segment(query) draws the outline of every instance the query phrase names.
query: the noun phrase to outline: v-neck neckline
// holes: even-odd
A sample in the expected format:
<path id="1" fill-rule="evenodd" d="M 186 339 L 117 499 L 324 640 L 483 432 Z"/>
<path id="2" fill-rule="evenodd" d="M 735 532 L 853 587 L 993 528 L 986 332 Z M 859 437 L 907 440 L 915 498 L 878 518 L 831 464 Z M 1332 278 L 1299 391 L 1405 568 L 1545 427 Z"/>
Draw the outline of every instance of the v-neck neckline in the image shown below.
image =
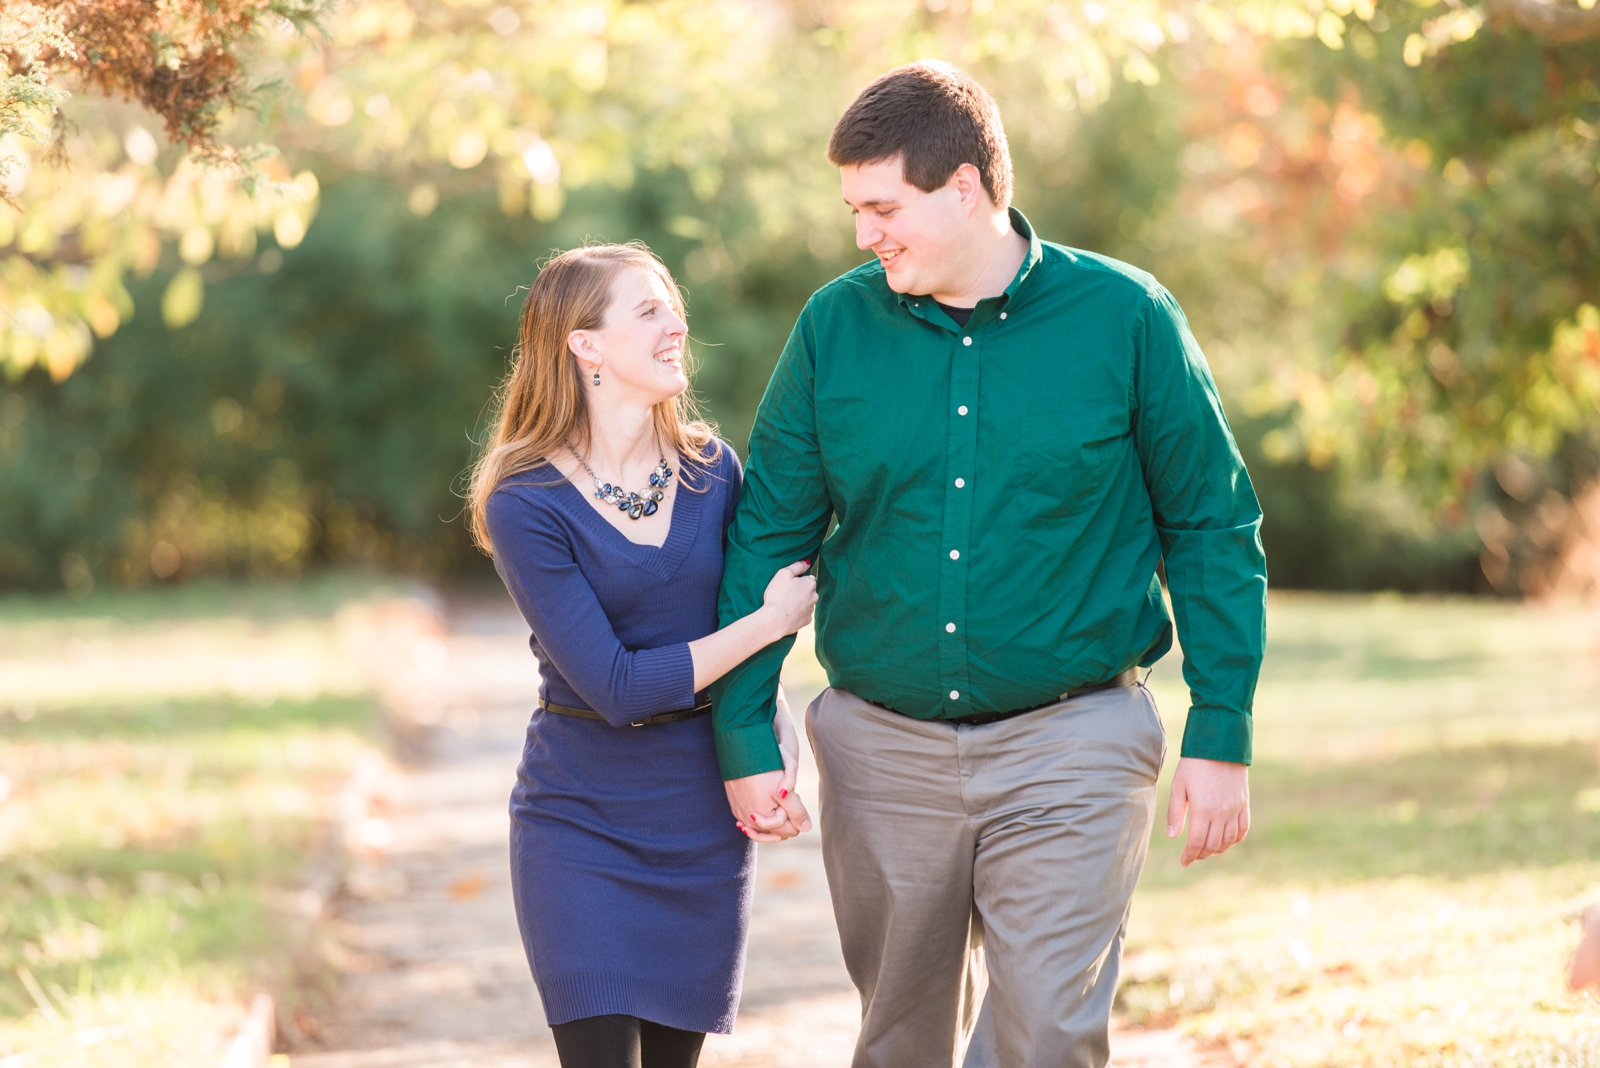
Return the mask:
<path id="1" fill-rule="evenodd" d="M 658 546 L 633 541 L 605 519 L 584 495 L 583 491 L 552 464 L 550 468 L 560 476 L 560 484 L 572 492 L 574 508 L 581 517 L 580 521 L 599 537 L 610 539 L 612 544 L 627 555 L 634 565 L 663 579 L 670 579 L 682 565 L 697 533 L 705 493 L 686 490 L 682 483 L 682 459 L 676 474 L 680 482 L 675 494 L 667 535 L 662 544 Z"/>

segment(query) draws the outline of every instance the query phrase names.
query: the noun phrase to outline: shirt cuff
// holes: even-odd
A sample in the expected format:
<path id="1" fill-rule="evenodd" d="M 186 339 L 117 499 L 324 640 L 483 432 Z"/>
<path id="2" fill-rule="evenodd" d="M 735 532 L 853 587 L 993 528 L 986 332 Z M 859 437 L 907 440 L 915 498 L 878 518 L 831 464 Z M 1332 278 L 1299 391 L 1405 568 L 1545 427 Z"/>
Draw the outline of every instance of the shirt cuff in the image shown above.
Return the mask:
<path id="1" fill-rule="evenodd" d="M 1224 709 L 1192 707 L 1188 714 L 1181 750 L 1181 756 L 1249 765 L 1252 761 L 1253 739 L 1253 716 Z"/>
<path id="2" fill-rule="evenodd" d="M 730 780 L 782 769 L 782 758 L 770 720 L 715 733 L 715 744 L 723 780 Z"/>

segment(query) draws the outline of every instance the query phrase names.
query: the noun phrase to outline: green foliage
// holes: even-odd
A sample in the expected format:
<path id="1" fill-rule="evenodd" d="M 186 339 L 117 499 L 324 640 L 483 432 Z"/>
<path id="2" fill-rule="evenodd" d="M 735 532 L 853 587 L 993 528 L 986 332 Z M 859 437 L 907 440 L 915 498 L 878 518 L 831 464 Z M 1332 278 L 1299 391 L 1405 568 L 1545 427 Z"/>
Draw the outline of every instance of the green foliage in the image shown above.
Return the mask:
<path id="1" fill-rule="evenodd" d="M 439 522 L 456 512 L 448 488 L 470 453 L 469 435 L 501 363 L 515 317 L 514 287 L 528 279 L 537 250 L 533 226 L 482 225 L 482 201 L 462 200 L 423 220 L 409 214 L 401 192 L 370 182 L 354 182 L 341 191 L 343 200 L 287 259 L 276 249 L 260 261 L 277 271 L 241 273 L 213 284 L 205 311 L 188 330 L 170 331 L 156 316 L 141 315 L 109 342 L 114 355 L 56 386 L 32 375 L 4 402 L 20 413 L 4 469 L 8 498 L 36 502 L 36 507 L 6 510 L 4 569 L 13 581 L 37 583 L 70 551 L 95 571 L 133 585 L 151 572 L 150 556 L 163 544 L 177 550 L 176 564 L 154 564 L 157 573 L 229 570 L 261 575 L 293 570 L 317 555 L 421 565 L 440 553 Z M 159 275 L 133 289 L 136 303 L 152 309 L 166 279 Z"/>
<path id="2" fill-rule="evenodd" d="M 1375 470 L 1434 501 L 1469 497 L 1478 472 L 1501 455 L 1549 456 L 1568 437 L 1600 423 L 1600 322 L 1588 304 L 1600 279 L 1600 87 L 1600 53 L 1587 44 L 1552 47 L 1516 29 L 1473 37 L 1406 66 L 1399 54 L 1401 34 L 1418 28 L 1422 14 L 1406 3 L 1384 6 L 1396 28 L 1365 53 L 1280 46 L 1275 69 L 1298 93 L 1355 97 L 1382 123 L 1386 142 L 1421 168 L 1404 179 L 1403 195 L 1382 199 L 1346 241 L 1366 254 L 1327 264 L 1321 354 L 1305 362 L 1321 368 L 1332 403 L 1300 414 L 1306 441 L 1331 433 L 1345 462 Z"/>
<path id="3" fill-rule="evenodd" d="M 293 573 L 314 562 L 368 562 L 440 574 L 485 567 L 460 525 L 459 480 L 482 433 L 491 391 L 507 367 L 525 287 L 549 252 L 587 240 L 645 238 L 675 266 L 691 292 L 693 336 L 704 366 L 697 380 L 728 436 L 741 443 L 793 316 L 810 291 L 835 272 L 808 253 L 771 255 L 726 275 L 701 250 L 701 241 L 668 232 L 691 230 L 684 178 L 669 172 L 628 192 L 577 194 L 557 223 L 506 217 L 490 193 L 451 196 L 424 218 L 409 210 L 405 190 L 355 175 L 324 186 L 321 216 L 298 249 L 263 251 L 250 270 L 212 280 L 204 309 L 191 326 L 173 331 L 145 310 L 106 343 L 106 355 L 57 385 L 35 372 L 0 396 L 0 494 L 19 505 L 0 513 L 0 585 L 66 586 L 87 595 L 97 574 L 120 586 L 218 571 L 260 576 Z M 167 280 L 160 272 L 132 289 L 138 307 L 154 310 Z"/>
<path id="4" fill-rule="evenodd" d="M 20 137 L 42 144 L 48 137 L 47 127 L 38 116 L 52 112 L 70 95 L 51 81 L 49 68 L 44 58 L 46 52 L 73 58 L 76 50 L 64 32 L 59 12 L 48 12 L 34 19 L 24 19 L 15 11 L 0 12 L 0 55 L 15 58 L 0 81 L 0 138 Z M 0 156 L 0 179 L 5 179 L 20 161 L 14 155 Z"/>
<path id="5" fill-rule="evenodd" d="M 1389 590 L 1412 593 L 1438 592 L 1483 593 L 1491 591 L 1479 566 L 1479 540 L 1473 528 L 1462 524 L 1446 529 L 1401 486 L 1365 478 L 1347 468 L 1320 469 L 1305 461 L 1270 460 L 1261 447 L 1264 436 L 1280 430 L 1285 420 L 1246 419 L 1233 426 L 1264 513 L 1262 536 L 1274 589 Z"/>
<path id="6" fill-rule="evenodd" d="M 647 240 L 690 291 L 700 390 L 729 439 L 742 446 L 767 374 L 800 305 L 815 285 L 859 262 L 821 144 L 853 85 L 908 54 L 949 54 L 994 90 L 1007 118 L 1018 172 L 1017 201 L 1046 237 L 1118 256 L 1155 273 L 1178 297 L 1210 359 L 1262 490 L 1275 583 L 1340 587 L 1475 589 L 1476 538 L 1523 521 L 1481 474 L 1513 454 L 1582 459 L 1570 446 L 1600 420 L 1600 312 L 1592 308 L 1600 102 L 1589 49 L 1545 47 L 1518 30 L 1478 30 L 1474 17 L 1401 3 L 1313 12 L 1289 2 L 1207 12 L 1008 3 L 964 14 L 873 3 L 756 25 L 736 0 L 714 21 L 694 5 L 504 8 L 462 22 L 455 9 L 366 0 L 342 10 L 321 53 L 285 37 L 274 54 L 296 86 L 274 122 L 297 133 L 298 200 L 252 200 L 141 141 L 122 118 L 87 107 L 81 150 L 105 173 L 34 167 L 27 215 L 0 214 L 0 238 L 14 242 L 0 279 L 17 312 L 0 332 L 13 382 L 0 402 L 0 483 L 25 505 L 0 519 L 0 584 L 90 586 L 223 571 L 270 575 L 321 561 L 369 561 L 442 573 L 482 567 L 461 536 L 451 482 L 465 466 L 514 334 L 517 296 L 543 253 L 591 238 Z M 89 323 L 119 364 L 86 377 Z M 78 242 L 110 267 L 47 269 Z M 1549 471 L 1555 493 L 1579 492 L 1583 467 Z M 1509 534 L 1488 548 L 1498 561 L 1517 557 Z M 1511 562 L 1494 573 L 1505 590 L 1519 585 Z M 1567 538 L 1522 537 L 1556 554 Z M 157 273 L 122 288 L 126 268 Z M 868 33 L 880 14 L 890 37 Z"/>
<path id="7" fill-rule="evenodd" d="M 0 584 L 89 590 L 96 577 L 119 587 L 221 571 L 260 575 L 296 572 L 311 564 L 363 561 L 445 574 L 486 571 L 459 524 L 458 486 L 514 340 L 520 295 L 544 254 L 591 239 L 643 239 L 661 254 L 689 293 L 697 388 L 726 438 L 743 448 L 757 401 L 798 310 L 814 287 L 861 261 L 842 207 L 800 241 L 781 233 L 763 238 L 761 205 L 736 192 L 709 204 L 696 195 L 693 170 L 646 171 L 628 188 L 575 191 L 555 221 L 506 214 L 498 196 L 446 171 L 432 174 L 443 199 L 429 215 L 414 214 L 414 190 L 355 174 L 330 177 L 319 193 L 317 219 L 298 248 L 259 251 L 246 269 L 208 264 L 205 306 L 191 326 L 169 331 L 156 311 L 176 264 L 133 287 L 139 313 L 104 344 L 104 355 L 57 385 L 36 370 L 0 399 L 0 488 L 22 506 L 0 515 Z M 1253 291 L 1249 251 L 1184 224 L 1180 81 L 1169 76 L 1152 87 L 1128 84 L 1068 132 L 1045 125 L 1013 124 L 1020 204 L 1045 237 L 1123 257 L 1158 274 L 1183 302 L 1233 402 L 1253 371 L 1244 356 L 1251 334 L 1231 318 Z M 1239 425 L 1263 499 L 1274 583 L 1337 588 L 1472 589 L 1474 550 L 1460 534 L 1440 538 L 1395 489 L 1368 494 L 1360 480 L 1297 463 L 1272 466 L 1258 447 L 1262 433 L 1282 422 Z"/>

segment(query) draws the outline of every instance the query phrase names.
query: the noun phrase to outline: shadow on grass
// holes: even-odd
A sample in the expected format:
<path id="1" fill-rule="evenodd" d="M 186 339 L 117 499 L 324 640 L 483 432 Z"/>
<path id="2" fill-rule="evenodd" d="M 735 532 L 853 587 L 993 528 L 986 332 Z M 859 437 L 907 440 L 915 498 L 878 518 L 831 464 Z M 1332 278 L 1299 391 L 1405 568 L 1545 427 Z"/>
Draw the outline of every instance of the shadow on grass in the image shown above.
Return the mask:
<path id="1" fill-rule="evenodd" d="M 158 741 L 164 744 L 181 744 L 205 735 L 288 731 L 345 727 L 365 732 L 375 724 L 377 714 L 374 700 L 366 696 L 322 696 L 306 699 L 277 699 L 265 704 L 243 698 L 224 696 L 160 700 L 135 703 L 111 702 L 36 710 L 25 719 L 0 711 L 0 743 L 57 743 L 74 740 L 103 741 Z"/>
<path id="2" fill-rule="evenodd" d="M 1543 745 L 1511 744 L 1417 754 L 1383 761 L 1318 767 L 1282 762 L 1257 763 L 1251 774 L 1253 824 L 1247 841 L 1217 862 L 1202 862 L 1185 871 L 1178 864 L 1182 840 L 1167 842 L 1160 820 L 1142 885 L 1155 889 L 1185 885 L 1215 875 L 1284 883 L 1323 884 L 1402 876 L 1459 877 L 1513 868 L 1542 868 L 1600 856 L 1600 784 L 1594 747 L 1582 743 Z"/>

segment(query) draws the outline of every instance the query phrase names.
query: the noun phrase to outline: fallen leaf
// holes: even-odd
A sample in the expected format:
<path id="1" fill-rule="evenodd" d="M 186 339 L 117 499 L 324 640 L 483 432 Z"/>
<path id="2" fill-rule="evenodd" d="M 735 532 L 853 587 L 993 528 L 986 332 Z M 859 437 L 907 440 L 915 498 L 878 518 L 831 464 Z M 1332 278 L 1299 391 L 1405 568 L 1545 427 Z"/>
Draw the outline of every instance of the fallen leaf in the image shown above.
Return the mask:
<path id="1" fill-rule="evenodd" d="M 451 897 L 456 900 L 467 900 L 479 896 L 483 891 L 487 882 L 486 878 L 479 872 L 471 872 L 449 885 L 448 890 Z"/>

